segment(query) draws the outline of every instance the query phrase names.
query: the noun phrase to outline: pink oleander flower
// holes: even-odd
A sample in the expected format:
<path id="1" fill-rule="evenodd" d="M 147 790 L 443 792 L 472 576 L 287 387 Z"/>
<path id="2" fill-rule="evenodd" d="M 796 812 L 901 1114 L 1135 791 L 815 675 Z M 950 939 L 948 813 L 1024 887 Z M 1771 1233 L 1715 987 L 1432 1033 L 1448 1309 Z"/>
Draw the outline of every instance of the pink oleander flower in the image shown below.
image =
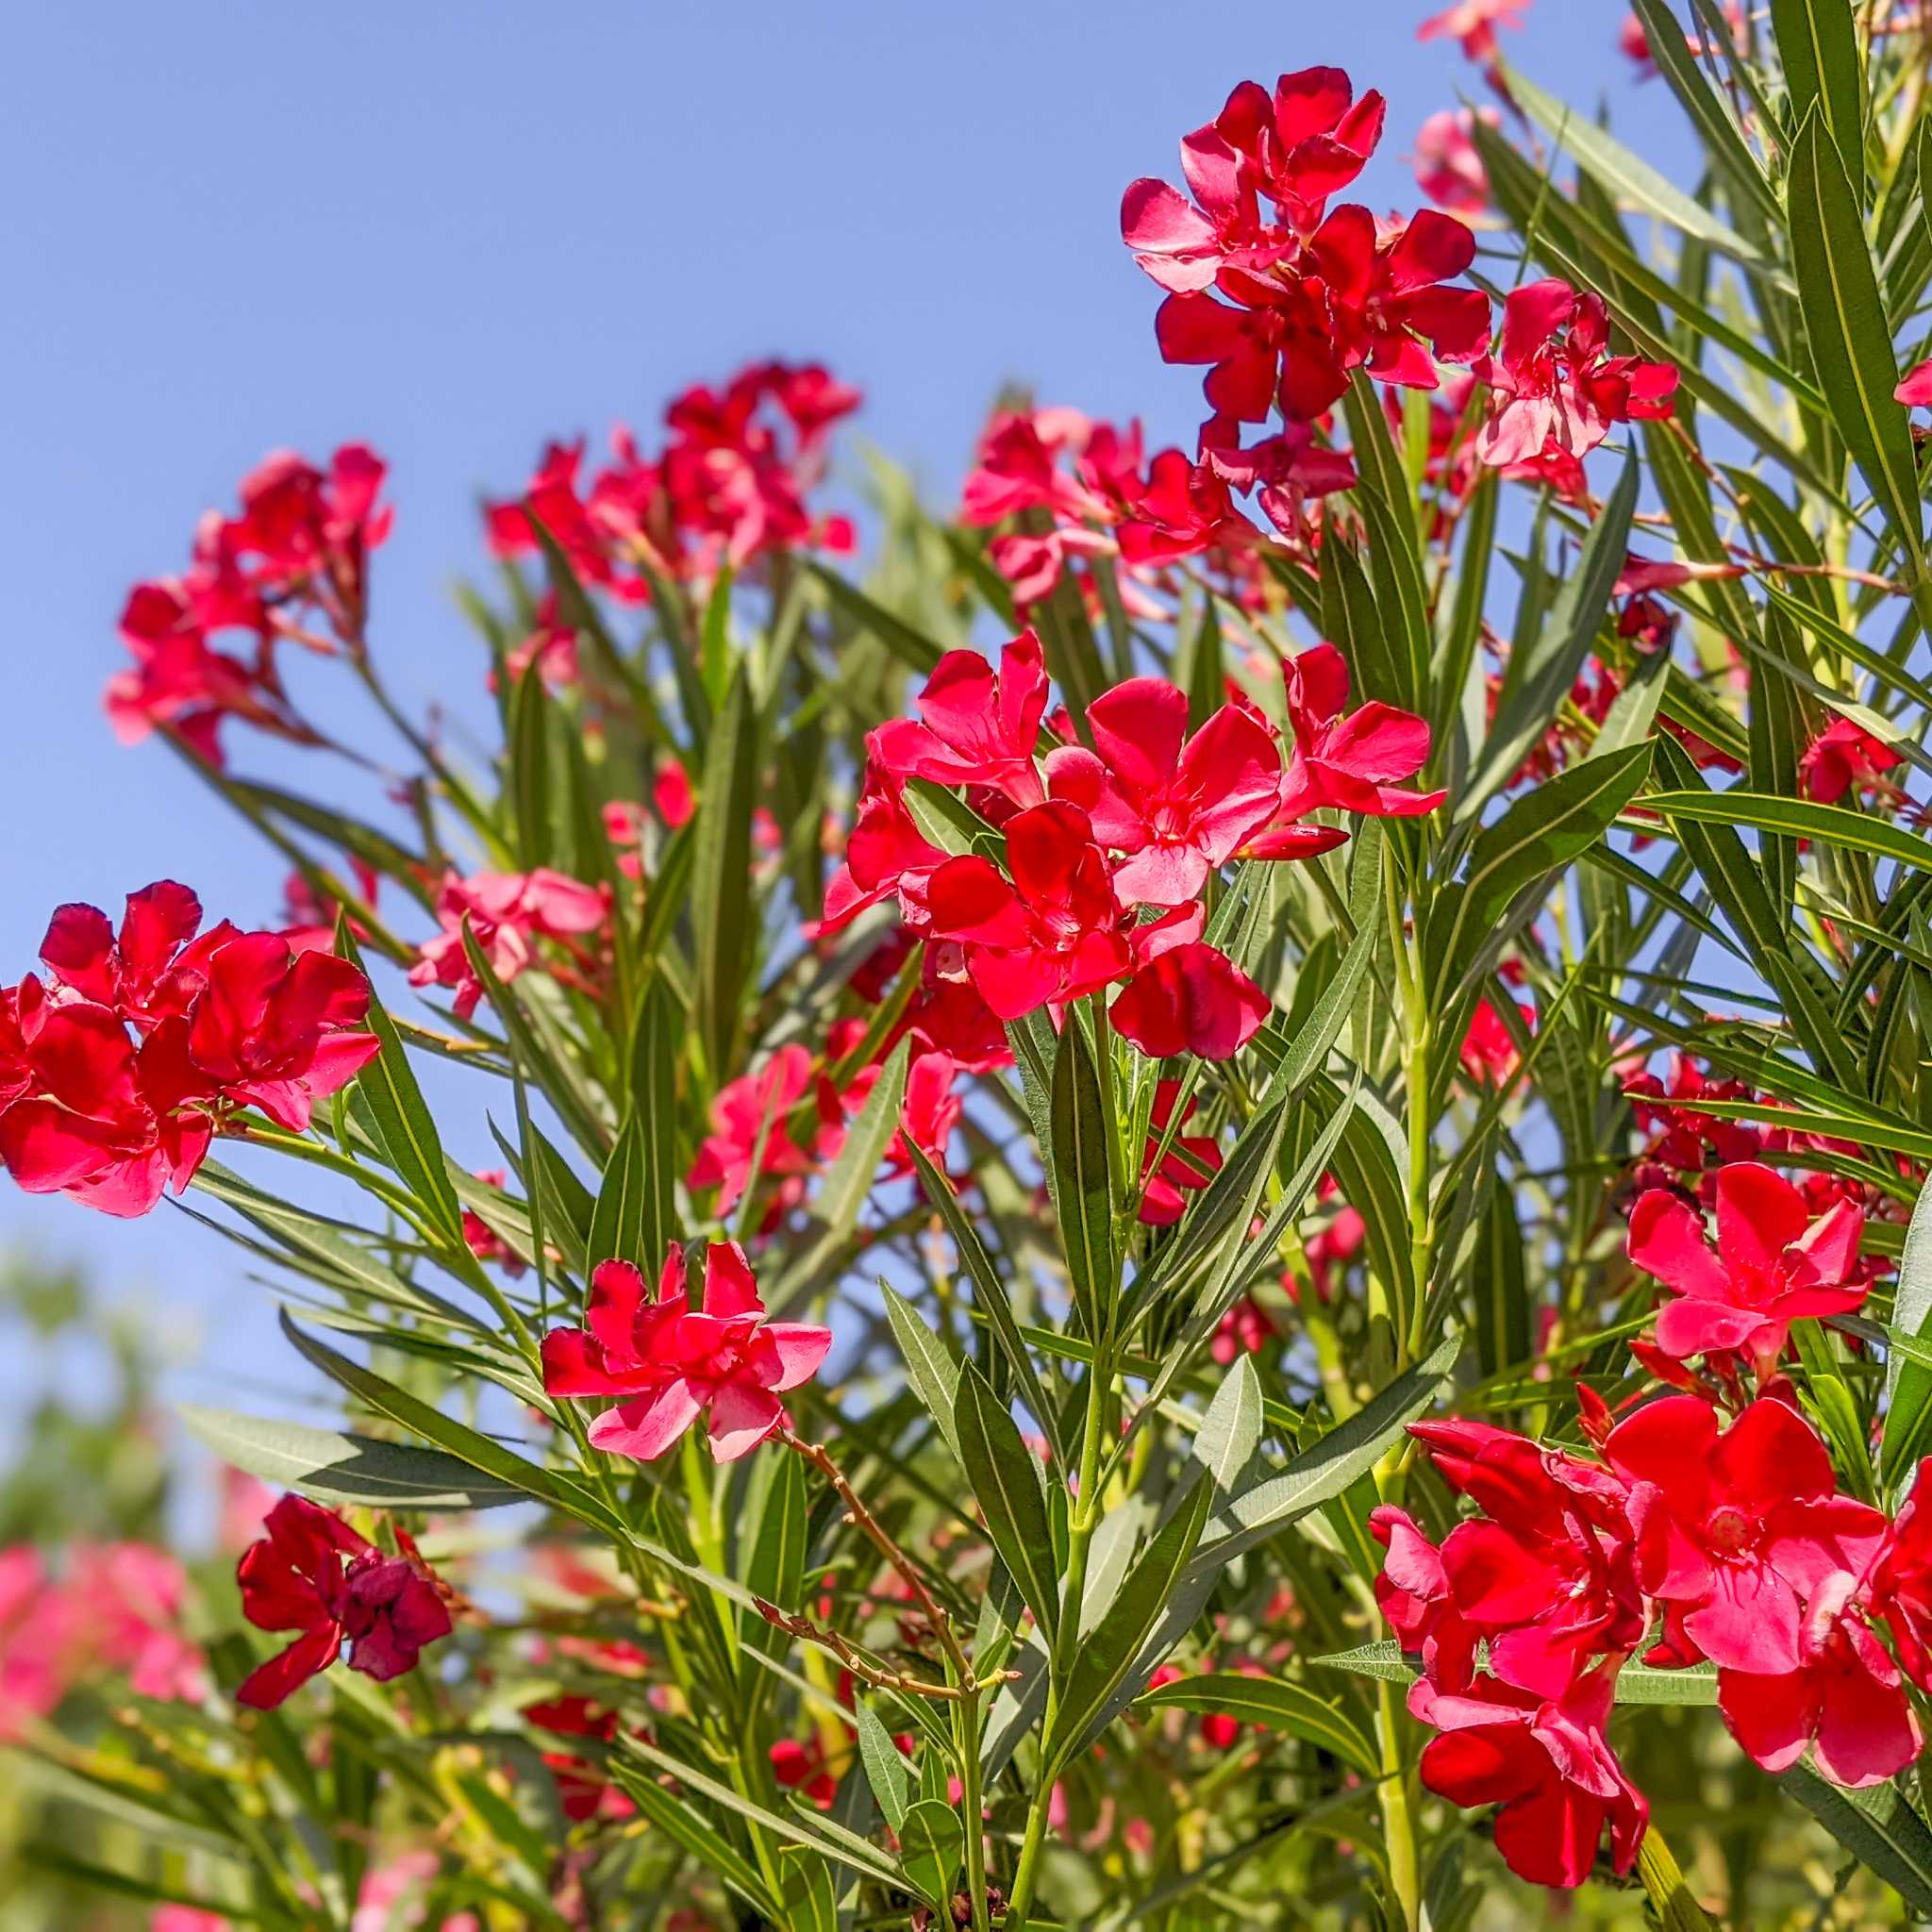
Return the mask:
<path id="1" fill-rule="evenodd" d="M 1424 120 L 1416 133 L 1413 161 L 1420 191 L 1444 209 L 1456 215 L 1482 215 L 1490 207 L 1492 191 L 1471 131 L 1476 121 L 1494 128 L 1501 119 L 1494 108 L 1441 109 Z"/>
<path id="2" fill-rule="evenodd" d="M 627 1261 L 605 1261 L 594 1270 L 585 1328 L 552 1330 L 541 1344 L 545 1389 L 552 1396 L 622 1398 L 591 1422 L 589 1440 L 605 1452 L 648 1461 L 664 1454 L 700 1415 L 708 1411 L 710 1452 L 721 1462 L 745 1456 L 788 1423 L 779 1394 L 815 1375 L 831 1345 L 830 1329 L 767 1321 L 752 1271 L 740 1245 L 713 1242 L 707 1250 L 703 1308 L 694 1312 L 688 1303 L 683 1249 L 671 1247 L 652 1298 L 638 1269 Z"/>
<path id="3" fill-rule="evenodd" d="M 437 985 L 456 989 L 455 1010 L 459 1018 L 470 1019 L 483 996 L 483 984 L 472 970 L 462 940 L 465 924 L 499 980 L 507 985 L 537 960 L 536 941 L 543 938 L 567 943 L 604 929 L 610 910 L 608 892 L 541 866 L 527 874 L 446 874 L 435 908 L 442 931 L 421 946 L 408 976 L 412 986 Z"/>
<path id="4" fill-rule="evenodd" d="M 950 651 L 935 665 L 918 700 L 921 721 L 893 720 L 873 731 L 867 744 L 873 760 L 896 777 L 918 776 L 937 784 L 971 788 L 998 794 L 1014 809 L 1038 805 L 1045 797 L 1035 758 L 1047 701 L 1047 681 L 1038 638 L 1028 629 L 1005 645 L 997 673 L 976 651 Z"/>
<path id="5" fill-rule="evenodd" d="M 1507 298 L 1499 351 L 1475 362 L 1474 373 L 1491 390 L 1489 413 L 1476 445 L 1481 460 L 1496 468 L 1554 458 L 1580 459 L 1602 441 L 1613 423 L 1667 417 L 1680 377 L 1674 366 L 1608 354 L 1608 312 L 1601 295 L 1578 291 L 1561 279 L 1549 278 L 1516 289 Z"/>

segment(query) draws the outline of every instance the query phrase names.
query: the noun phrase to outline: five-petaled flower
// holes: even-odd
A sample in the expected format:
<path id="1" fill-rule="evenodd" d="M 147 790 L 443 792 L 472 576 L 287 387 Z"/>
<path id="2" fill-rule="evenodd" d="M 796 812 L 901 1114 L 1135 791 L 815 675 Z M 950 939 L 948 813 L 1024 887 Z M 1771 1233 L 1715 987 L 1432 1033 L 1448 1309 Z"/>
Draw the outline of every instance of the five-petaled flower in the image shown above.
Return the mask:
<path id="1" fill-rule="evenodd" d="M 672 1245 L 653 1297 L 637 1267 L 625 1260 L 606 1260 L 593 1270 L 585 1329 L 553 1329 L 542 1341 L 545 1390 L 553 1396 L 621 1398 L 591 1422 L 588 1439 L 608 1453 L 648 1461 L 667 1452 L 699 1415 L 708 1411 L 710 1452 L 721 1462 L 745 1456 L 786 1424 L 779 1393 L 808 1380 L 822 1365 L 833 1339 L 827 1328 L 768 1321 L 749 1263 L 737 1242 L 709 1244 L 706 1255 L 703 1307 L 693 1310 L 689 1304 L 684 1251 Z"/>
<path id="2" fill-rule="evenodd" d="M 1678 1359 L 1739 1351 L 1761 1375 L 1770 1373 L 1782 1354 L 1791 1320 L 1849 1313 L 1860 1307 L 1870 1286 L 1857 1268 L 1864 1214 L 1855 1203 L 1840 1201 L 1814 1222 L 1801 1191 L 1767 1166 L 1736 1160 L 1718 1170 L 1715 1185 L 1718 1234 L 1716 1253 L 1707 1244 L 1703 1218 L 1676 1193 L 1658 1188 L 1641 1196 L 1632 1212 L 1628 1241 L 1630 1259 L 1663 1282 L 1676 1296 L 1659 1310 L 1656 1340 L 1663 1354 Z"/>
<path id="3" fill-rule="evenodd" d="M 1476 445 L 1482 460 L 1496 467 L 1574 461 L 1598 446 L 1615 422 L 1668 417 L 1680 375 L 1674 366 L 1608 352 L 1608 310 L 1602 297 L 1553 277 L 1519 287 L 1507 296 L 1499 350 L 1474 363 L 1474 373 L 1490 389 L 1489 413 Z"/>

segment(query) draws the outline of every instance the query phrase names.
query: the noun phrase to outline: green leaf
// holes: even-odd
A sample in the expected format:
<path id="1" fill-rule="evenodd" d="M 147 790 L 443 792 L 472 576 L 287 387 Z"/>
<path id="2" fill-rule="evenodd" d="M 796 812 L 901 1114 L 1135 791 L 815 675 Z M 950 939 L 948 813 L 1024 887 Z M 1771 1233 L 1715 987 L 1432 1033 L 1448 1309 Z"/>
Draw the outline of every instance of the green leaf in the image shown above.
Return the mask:
<path id="1" fill-rule="evenodd" d="M 1051 1731 L 1041 1749 L 1056 1775 L 1131 1699 L 1154 1666 L 1145 1654 L 1146 1641 L 1177 1595 L 1177 1586 L 1198 1545 L 1214 1495 L 1213 1484 L 1197 1479 L 1134 1566 L 1099 1624 L 1080 1643 L 1060 1693 Z"/>
<path id="2" fill-rule="evenodd" d="M 1760 253 L 1727 227 L 1707 208 L 1680 190 L 1608 133 L 1531 82 L 1515 68 L 1498 62 L 1508 97 L 1563 144 L 1584 165 L 1622 197 L 1641 210 L 1752 269 L 1768 270 L 1771 266 Z"/>
<path id="3" fill-rule="evenodd" d="M 802 1607 L 808 1531 L 807 1500 L 802 1461 L 794 1455 L 762 1458 L 765 1488 L 759 1499 L 749 1554 L 743 1569 L 743 1580 L 751 1592 L 784 1610 L 795 1612 Z M 742 1639 L 752 1647 L 776 1656 L 787 1642 L 786 1635 L 755 1611 L 740 1612 Z"/>
<path id="4" fill-rule="evenodd" d="M 858 1114 L 847 1126 L 845 1139 L 814 1201 L 814 1212 L 826 1226 L 828 1241 L 841 1241 L 852 1232 L 900 1124 L 911 1043 L 909 1035 L 902 1038 L 881 1068 Z"/>
<path id="5" fill-rule="evenodd" d="M 769 1919 L 776 1920 L 779 1909 L 754 1866 L 721 1831 L 688 1800 L 673 1791 L 643 1769 L 614 1753 L 608 1760 L 611 1776 L 635 1802 L 643 1818 L 698 1860 L 699 1868 L 711 1874 Z M 783 1832 L 783 1821 L 774 1821 Z"/>
<path id="6" fill-rule="evenodd" d="M 465 1251 L 461 1208 L 448 1174 L 439 1135 L 391 1018 L 371 986 L 366 1024 L 381 1042 L 379 1053 L 358 1074 L 357 1089 L 370 1106 L 391 1167 L 406 1183 L 431 1226 L 456 1248 Z M 353 965 L 363 966 L 352 931 L 345 919 L 338 924 L 337 948 Z"/>
<path id="7" fill-rule="evenodd" d="M 811 1848 L 789 1845 L 778 1848 L 789 1932 L 838 1932 L 839 1922 L 836 1890 L 831 1872 L 823 1856 Z"/>
<path id="8" fill-rule="evenodd" d="M 1300 1684 L 1279 1678 L 1258 1677 L 1238 1673 L 1219 1673 L 1187 1677 L 1143 1693 L 1138 1701 L 1140 1707 L 1170 1707 L 1204 1713 L 1225 1713 L 1241 1722 L 1288 1733 L 1332 1754 L 1373 1780 L 1381 1774 L 1375 1747 L 1346 1713 Z"/>
<path id="9" fill-rule="evenodd" d="M 1804 1806 L 1858 1862 L 1899 1892 L 1915 1914 L 1932 1914 L 1932 1832 L 1895 1782 L 1852 1792 L 1830 1783 L 1808 1766 L 1800 1763 L 1776 1779 L 1781 1788 Z"/>
<path id="10" fill-rule="evenodd" d="M 1864 83 L 1852 8 L 1834 0 L 1771 0 L 1771 16 L 1788 91 L 1792 124 L 1803 125 L 1816 108 L 1852 188 L 1861 190 L 1865 175 Z"/>
<path id="11" fill-rule="evenodd" d="M 550 770 L 548 703 L 539 657 L 533 657 L 517 685 L 511 703 L 511 753 L 509 760 L 518 858 L 525 870 L 558 864 L 559 857 L 555 844 L 553 792 L 557 788 Z"/>
<path id="12" fill-rule="evenodd" d="M 610 1258 L 627 1259 L 652 1279 L 676 1238 L 676 1060 L 683 1015 L 660 974 L 652 974 L 640 1003 L 632 1042 L 631 1102 L 604 1173 L 593 1208 L 587 1240 L 590 1265 Z"/>
<path id="13" fill-rule="evenodd" d="M 835 607 L 861 631 L 870 631 L 911 670 L 929 675 L 943 654 L 941 647 L 913 626 L 888 610 L 824 565 L 816 562 L 809 566 L 813 576 L 826 589 Z"/>
<path id="14" fill-rule="evenodd" d="M 1481 1223 L 1477 1265 L 1474 1271 L 1476 1337 L 1481 1373 L 1487 1378 L 1532 1358 L 1532 1323 L 1525 1274 L 1525 1245 L 1517 1212 L 1514 1190 L 1507 1182 L 1498 1181 L 1491 1187 Z"/>
<path id="15" fill-rule="evenodd" d="M 908 1807 L 909 1770 L 891 1735 L 866 1700 L 859 1700 L 854 1709 L 859 1755 L 865 1775 L 882 1815 L 894 1833 L 902 1837 Z"/>
<path id="16" fill-rule="evenodd" d="M 1233 1498 L 1213 1519 L 1192 1568 L 1216 1574 L 1235 1557 L 1345 1490 L 1402 1438 L 1408 1423 L 1418 1418 L 1448 1391 L 1462 1341 L 1454 1335 L 1439 1344 L 1428 1357 L 1398 1377 L 1348 1420 L 1334 1426 L 1296 1456 L 1282 1473 L 1265 1479 Z"/>
<path id="17" fill-rule="evenodd" d="M 943 1909 L 949 1905 L 965 1853 L 965 1827 L 959 1812 L 941 1799 L 927 1798 L 910 1806 L 899 1833 L 901 1858 L 907 1879 L 928 1903 Z"/>
<path id="18" fill-rule="evenodd" d="M 728 1075 L 742 1017 L 741 998 L 751 969 L 758 924 L 752 900 L 751 824 L 759 780 L 757 718 L 746 667 L 741 663 L 709 738 L 699 794 L 691 895 L 696 944 L 696 1012 L 711 1080 L 720 1086 Z"/>
<path id="19" fill-rule="evenodd" d="M 1705 1663 L 1683 1669 L 1657 1669 L 1633 1661 L 1624 1664 L 1618 1676 L 1616 1700 L 1619 1705 L 1712 1707 L 1717 1704 L 1718 1683 L 1715 1668 Z M 1405 1684 L 1414 1681 L 1417 1675 L 1393 1640 L 1380 1640 L 1345 1652 L 1313 1657 L 1309 1661 L 1319 1667 Z"/>
<path id="20" fill-rule="evenodd" d="M 1117 1277 L 1113 1247 L 1114 1199 L 1109 1175 L 1113 1124 L 1107 1108 L 1094 1057 L 1075 1018 L 1070 1020 L 1061 1036 L 1054 1064 L 1051 1107 L 1051 1178 L 1058 1226 L 1074 1302 L 1089 1335 L 1098 1338 L 1109 1332 Z"/>
<path id="21" fill-rule="evenodd" d="M 1820 382 L 1836 427 L 1916 567 L 1923 539 L 1918 478 L 1906 410 L 1893 400 L 1897 363 L 1857 199 L 1816 108 L 1807 118 L 1792 149 L 1787 185 L 1790 227 L 1799 302 Z"/>
<path id="22" fill-rule="evenodd" d="M 482 1476 L 470 1465 L 442 1452 L 282 1421 L 253 1417 L 223 1409 L 184 1404 L 178 1411 L 190 1431 L 227 1465 L 283 1489 L 291 1489 L 331 1506 L 358 1505 L 384 1508 L 441 1509 L 489 1508 L 528 1500 L 525 1488 Z"/>
<path id="23" fill-rule="evenodd" d="M 993 1547 L 1051 1644 L 1056 1640 L 1060 1621 L 1059 1587 L 1051 1529 L 1037 1459 L 1026 1447 L 1013 1420 L 978 1370 L 970 1362 L 961 1366 L 952 1416 L 959 1457 L 981 1508 Z"/>
<path id="24" fill-rule="evenodd" d="M 1543 890 L 1553 874 L 1594 844 L 1634 797 L 1647 775 L 1651 755 L 1648 741 L 1578 762 L 1513 801 L 1502 817 L 1475 837 L 1465 879 L 1438 892 L 1429 916 L 1425 952 L 1435 1002 L 1444 1003 L 1457 991 L 1466 965 L 1502 923 L 1507 910 L 1524 889 Z"/>
<path id="25" fill-rule="evenodd" d="M 907 1365 L 911 1389 L 957 1458 L 960 1456 L 959 1437 L 954 1421 L 960 1368 L 929 1326 L 904 1297 L 883 1281 L 879 1285 L 889 1322 Z"/>
<path id="26" fill-rule="evenodd" d="M 1224 1378 L 1209 1406 L 1193 1443 L 1193 1457 L 1207 1472 L 1215 1490 L 1229 1493 L 1259 1446 L 1263 1424 L 1263 1396 L 1252 1357 L 1243 1352 Z"/>
<path id="27" fill-rule="evenodd" d="M 1847 807 L 1774 796 L 1735 789 L 1722 792 L 1668 791 L 1651 794 L 1642 801 L 1645 808 L 1671 819 L 1753 828 L 1797 838 L 1815 839 L 1849 851 L 1863 851 L 1923 871 L 1932 871 L 1932 841 L 1887 820 Z"/>
<path id="28" fill-rule="evenodd" d="M 1528 652 L 1510 654 L 1492 727 L 1453 815 L 1458 824 L 1475 817 L 1489 798 L 1518 771 L 1525 755 L 1546 731 L 1593 648 L 1625 559 L 1640 479 L 1640 465 L 1633 450 L 1602 513 L 1592 525 L 1578 558 Z"/>
<path id="29" fill-rule="evenodd" d="M 941 1173 L 916 1142 L 908 1139 L 907 1145 L 927 1201 L 936 1208 L 953 1241 L 961 1262 L 973 1285 L 974 1305 L 983 1314 L 1017 1380 L 1019 1396 L 1045 1433 L 1056 1461 L 1065 1465 L 1066 1459 L 1056 1405 L 1048 1398 L 1011 1307 L 1006 1286 L 946 1175 Z"/>
<path id="30" fill-rule="evenodd" d="M 1901 1350 L 1889 1351 L 1886 1373 L 1886 1411 L 1880 1443 L 1879 1465 L 1882 1491 L 1890 1491 L 1914 1466 L 1932 1423 L 1932 1369 L 1906 1358 Z M 1932 1187 L 1923 1190 L 1914 1208 L 1900 1257 L 1892 1310 L 1892 1325 L 1910 1337 L 1932 1344 Z"/>

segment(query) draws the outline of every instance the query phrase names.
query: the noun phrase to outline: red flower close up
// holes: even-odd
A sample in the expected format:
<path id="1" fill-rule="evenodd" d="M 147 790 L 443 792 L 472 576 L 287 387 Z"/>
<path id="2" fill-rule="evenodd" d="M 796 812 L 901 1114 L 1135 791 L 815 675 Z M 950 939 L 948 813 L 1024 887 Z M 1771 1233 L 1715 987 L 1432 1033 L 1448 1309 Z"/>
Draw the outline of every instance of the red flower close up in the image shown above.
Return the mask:
<path id="1" fill-rule="evenodd" d="M 1783 1351 L 1791 1320 L 1852 1312 L 1863 1302 L 1870 1283 L 1859 1275 L 1858 1255 L 1864 1215 L 1856 1204 L 1841 1201 L 1814 1222 L 1802 1193 L 1775 1172 L 1756 1162 L 1738 1160 L 1719 1170 L 1716 1178 L 1718 1237 L 1715 1254 L 1706 1243 L 1704 1219 L 1678 1195 L 1661 1189 L 1641 1195 L 1632 1212 L 1627 1246 L 1633 1263 L 1657 1276 L 1677 1296 L 1658 1312 L 1657 1346 L 1675 1359 L 1727 1351 L 1740 1351 L 1761 1374 L 1769 1374 Z"/>
<path id="2" fill-rule="evenodd" d="M 235 1693 L 239 1702 L 256 1708 L 272 1708 L 335 1661 L 347 1644 L 350 1667 L 383 1682 L 414 1668 L 425 1646 L 451 1633 L 449 1607 L 428 1572 L 409 1557 L 386 1557 L 333 1512 L 291 1492 L 280 1499 L 265 1519 L 266 1537 L 245 1550 L 237 1568 L 243 1612 L 259 1629 L 300 1632 L 293 1643 L 253 1672 Z"/>
<path id="3" fill-rule="evenodd" d="M 683 1249 L 671 1247 L 653 1298 L 636 1266 L 621 1260 L 604 1261 L 593 1272 L 585 1329 L 553 1329 L 541 1343 L 545 1389 L 552 1396 L 622 1398 L 591 1422 L 589 1440 L 605 1452 L 650 1461 L 669 1450 L 696 1418 L 708 1409 L 710 1453 L 721 1462 L 744 1456 L 786 1424 L 778 1394 L 811 1378 L 824 1359 L 832 1340 L 829 1328 L 768 1322 L 743 1249 L 731 1241 L 708 1247 L 702 1310 L 689 1307 Z"/>

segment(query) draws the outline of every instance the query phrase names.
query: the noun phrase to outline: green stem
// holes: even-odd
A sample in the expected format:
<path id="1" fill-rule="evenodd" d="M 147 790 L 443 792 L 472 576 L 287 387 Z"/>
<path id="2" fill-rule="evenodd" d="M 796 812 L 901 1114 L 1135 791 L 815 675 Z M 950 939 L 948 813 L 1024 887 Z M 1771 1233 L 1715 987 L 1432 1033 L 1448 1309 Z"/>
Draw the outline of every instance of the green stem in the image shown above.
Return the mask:
<path id="1" fill-rule="evenodd" d="M 1401 1711 L 1392 1684 L 1384 1679 L 1377 1686 L 1376 1734 L 1381 1761 L 1379 1790 L 1391 1887 L 1406 1927 L 1414 1932 L 1421 1924 L 1421 1860 L 1407 1779 L 1401 1762 Z"/>
<path id="2" fill-rule="evenodd" d="M 966 1874 L 973 1932 L 990 1932 L 980 1753 L 981 1710 L 978 1694 L 969 1691 L 958 1707 L 957 1724 L 961 1774 L 961 1807 L 966 1828 Z"/>
<path id="3" fill-rule="evenodd" d="M 1089 1382 L 1078 1489 L 1069 1524 L 1067 1573 L 1063 1589 L 1059 1639 L 1051 1663 L 1049 1694 L 1041 1732 L 1041 1758 L 1004 1932 L 1024 1932 L 1042 1851 L 1057 1767 L 1045 1757 L 1045 1740 L 1052 1738 L 1059 1690 L 1077 1653 L 1090 1546 L 1098 1520 L 1102 1445 L 1112 1376 L 1110 1350 L 1097 1346 Z"/>

